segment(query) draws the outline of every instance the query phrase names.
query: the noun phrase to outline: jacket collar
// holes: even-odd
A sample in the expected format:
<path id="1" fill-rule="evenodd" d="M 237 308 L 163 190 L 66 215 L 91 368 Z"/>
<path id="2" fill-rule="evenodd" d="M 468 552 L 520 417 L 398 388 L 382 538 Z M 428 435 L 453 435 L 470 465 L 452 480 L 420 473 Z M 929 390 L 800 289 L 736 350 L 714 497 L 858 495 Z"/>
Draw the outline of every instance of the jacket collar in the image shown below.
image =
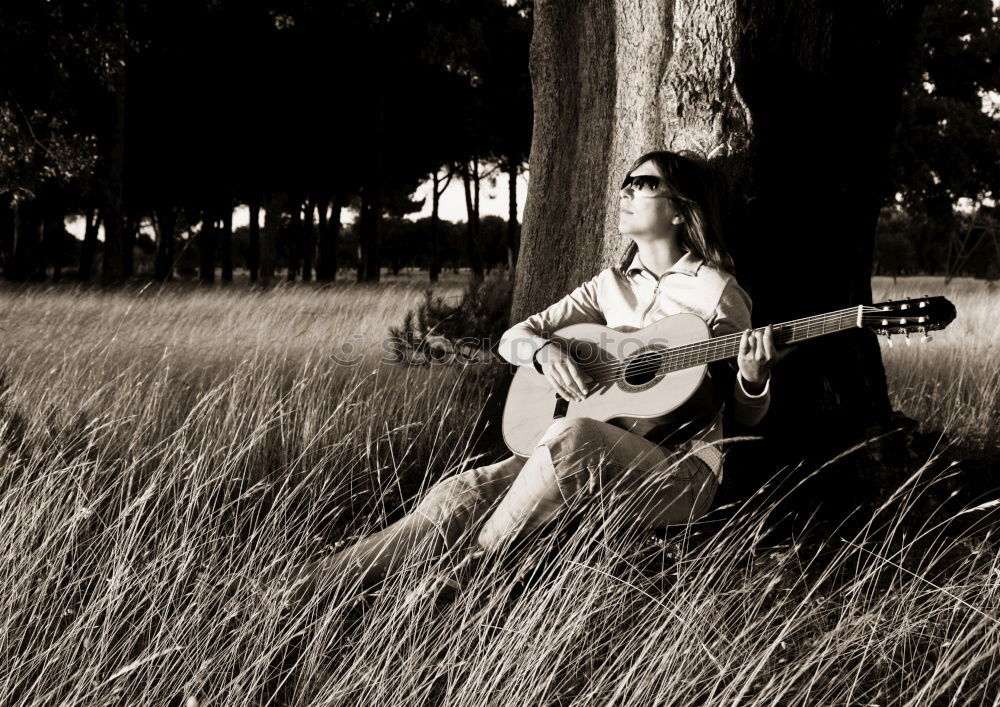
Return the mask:
<path id="1" fill-rule="evenodd" d="M 696 277 L 699 269 L 702 265 L 704 261 L 692 252 L 688 251 L 683 254 L 682 257 L 663 273 L 681 273 L 686 275 Z M 638 252 L 636 252 L 633 257 L 626 270 L 626 274 L 631 277 L 637 273 L 645 273 L 655 278 L 649 270 L 644 267 L 639 258 Z"/>

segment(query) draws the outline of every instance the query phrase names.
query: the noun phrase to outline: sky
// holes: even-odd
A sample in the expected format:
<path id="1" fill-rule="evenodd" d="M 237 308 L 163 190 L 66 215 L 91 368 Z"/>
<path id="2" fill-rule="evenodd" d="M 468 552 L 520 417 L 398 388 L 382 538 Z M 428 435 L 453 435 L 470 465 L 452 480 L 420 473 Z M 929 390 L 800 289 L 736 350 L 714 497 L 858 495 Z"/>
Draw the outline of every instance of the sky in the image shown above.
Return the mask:
<path id="1" fill-rule="evenodd" d="M 481 181 L 480 190 L 480 216 L 496 215 L 506 219 L 508 214 L 508 179 L 506 174 L 497 173 L 495 184 L 488 180 Z M 439 216 L 444 220 L 455 222 L 465 222 L 467 218 L 463 185 L 460 178 L 456 177 L 451 180 L 441 199 L 439 206 Z M 417 199 L 425 198 L 423 209 L 419 212 L 405 216 L 411 221 L 430 216 L 433 202 L 430 197 L 432 183 L 429 179 L 417 188 L 412 198 Z M 517 209 L 518 221 L 522 220 L 523 210 L 527 192 L 528 175 L 526 171 L 517 177 Z M 66 229 L 81 241 L 86 227 L 83 218 L 78 215 L 66 219 Z M 243 204 L 234 209 L 233 228 L 245 227 L 249 222 L 249 209 Z M 345 208 L 341 210 L 341 223 L 346 224 L 353 223 L 357 216 L 355 209 Z M 148 220 L 142 224 L 141 231 L 151 237 L 156 237 L 152 227 Z M 99 232 L 98 238 L 103 242 L 103 227 Z M 259 217 L 263 227 L 263 209 Z"/>

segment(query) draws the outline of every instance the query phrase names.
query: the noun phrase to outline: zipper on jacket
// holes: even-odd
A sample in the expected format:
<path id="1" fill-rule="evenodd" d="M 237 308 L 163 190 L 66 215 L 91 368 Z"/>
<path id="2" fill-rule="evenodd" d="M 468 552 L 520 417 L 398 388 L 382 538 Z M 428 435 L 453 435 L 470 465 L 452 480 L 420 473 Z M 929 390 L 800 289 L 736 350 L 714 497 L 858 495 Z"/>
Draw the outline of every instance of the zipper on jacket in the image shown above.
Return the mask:
<path id="1" fill-rule="evenodd" d="M 660 282 L 659 278 L 653 292 L 654 296 L 650 304 L 645 311 L 642 316 L 641 322 L 641 326 L 646 326 L 646 317 L 657 302 L 658 296 L 660 290 L 659 286 Z"/>

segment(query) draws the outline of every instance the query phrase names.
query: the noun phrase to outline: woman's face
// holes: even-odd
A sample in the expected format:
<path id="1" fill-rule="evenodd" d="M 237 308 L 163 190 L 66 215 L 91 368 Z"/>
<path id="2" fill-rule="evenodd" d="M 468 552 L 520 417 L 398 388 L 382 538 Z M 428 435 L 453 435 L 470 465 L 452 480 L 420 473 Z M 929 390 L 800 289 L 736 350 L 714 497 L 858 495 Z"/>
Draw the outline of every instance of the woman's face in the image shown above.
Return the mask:
<path id="1" fill-rule="evenodd" d="M 664 175 L 656 163 L 652 161 L 646 161 L 627 174 L 629 178 L 649 177 L 645 179 L 626 180 L 627 184 L 620 189 L 619 229 L 622 234 L 634 237 L 646 237 L 669 236 L 677 229 L 674 220 L 678 214 L 671 199 L 666 195 Z"/>

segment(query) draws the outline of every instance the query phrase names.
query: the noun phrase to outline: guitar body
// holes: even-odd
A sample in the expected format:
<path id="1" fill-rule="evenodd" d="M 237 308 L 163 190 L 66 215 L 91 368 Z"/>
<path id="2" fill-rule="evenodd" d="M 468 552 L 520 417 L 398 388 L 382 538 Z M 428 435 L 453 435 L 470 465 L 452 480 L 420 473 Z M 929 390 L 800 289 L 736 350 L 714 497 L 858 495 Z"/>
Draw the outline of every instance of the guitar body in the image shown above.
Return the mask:
<path id="1" fill-rule="evenodd" d="M 640 434 L 679 420 L 670 414 L 682 409 L 691 399 L 705 399 L 706 383 L 707 366 L 703 364 L 662 374 L 647 362 L 678 346 L 708 341 L 710 333 L 706 323 L 695 314 L 679 313 L 659 320 L 640 330 L 623 327 L 616 330 L 599 324 L 584 323 L 571 325 L 558 330 L 550 337 L 565 344 L 580 368 L 588 373 L 618 367 L 623 373 L 616 381 L 592 385 L 585 399 L 579 402 L 563 400 L 544 377 L 529 366 L 519 366 L 508 391 L 502 419 L 502 431 L 505 442 L 514 455 L 528 457 L 553 420 L 559 418 L 587 417 L 608 422 Z"/>

